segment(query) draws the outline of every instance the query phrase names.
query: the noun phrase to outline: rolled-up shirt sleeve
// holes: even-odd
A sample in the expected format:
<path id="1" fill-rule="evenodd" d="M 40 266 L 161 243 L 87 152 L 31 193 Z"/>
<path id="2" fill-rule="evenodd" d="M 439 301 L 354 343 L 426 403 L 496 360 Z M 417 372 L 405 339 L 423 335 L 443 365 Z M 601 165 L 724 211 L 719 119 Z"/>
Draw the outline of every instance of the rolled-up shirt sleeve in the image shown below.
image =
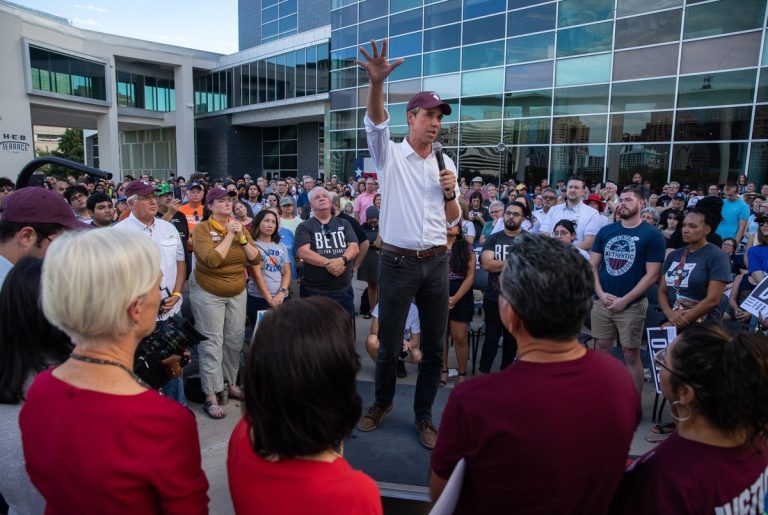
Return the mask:
<path id="1" fill-rule="evenodd" d="M 390 133 L 389 128 L 390 118 L 389 114 L 386 110 L 386 119 L 382 122 L 376 125 L 372 121 L 366 113 L 364 117 L 364 122 L 369 150 L 377 171 L 381 173 L 384 169 L 386 162 L 388 146 L 390 142 Z"/>

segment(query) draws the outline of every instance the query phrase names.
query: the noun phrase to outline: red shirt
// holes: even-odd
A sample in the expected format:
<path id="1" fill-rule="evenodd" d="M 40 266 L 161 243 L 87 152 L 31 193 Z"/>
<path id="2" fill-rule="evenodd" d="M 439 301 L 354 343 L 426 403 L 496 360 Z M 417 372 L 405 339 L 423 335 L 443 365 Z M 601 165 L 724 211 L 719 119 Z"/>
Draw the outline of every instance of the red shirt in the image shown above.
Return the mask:
<path id="1" fill-rule="evenodd" d="M 38 374 L 19 417 L 27 469 L 33 483 L 47 501 L 46 514 L 109 515 L 182 514 L 208 514 L 207 480 L 201 467 L 200 447 L 195 419 L 187 409 L 151 390 L 135 395 L 114 395 L 74 387 L 54 377 L 50 370 Z"/>
<path id="2" fill-rule="evenodd" d="M 677 514 L 737 514 L 762 513 L 768 480 L 768 455 L 764 452 L 759 452 L 751 445 L 729 448 L 718 447 L 688 440 L 675 433 L 640 458 L 628 468 L 612 506 L 611 513 L 626 514 L 672 513 Z"/>
<path id="3" fill-rule="evenodd" d="M 230 440 L 227 464 L 230 491 L 236 513 L 240 515 L 249 514 L 303 515 L 310 513 L 314 515 L 379 515 L 383 513 L 378 487 L 373 480 L 362 472 L 352 469 L 345 459 L 339 458 L 332 463 L 298 459 L 270 462 L 258 456 L 253 450 L 249 435 L 251 426 L 245 417 L 237 423 Z"/>
<path id="4" fill-rule="evenodd" d="M 454 388 L 442 417 L 438 440 L 431 458 L 432 469 L 440 478 L 447 479 L 460 458 L 466 458 L 467 465 L 464 482 L 456 510 L 456 514 L 534 513 L 538 514 L 605 513 L 622 474 L 633 435 L 640 417 L 639 397 L 625 368 L 617 359 L 606 355 L 589 351 L 580 359 L 555 363 L 515 362 L 501 372 L 475 378 Z"/>

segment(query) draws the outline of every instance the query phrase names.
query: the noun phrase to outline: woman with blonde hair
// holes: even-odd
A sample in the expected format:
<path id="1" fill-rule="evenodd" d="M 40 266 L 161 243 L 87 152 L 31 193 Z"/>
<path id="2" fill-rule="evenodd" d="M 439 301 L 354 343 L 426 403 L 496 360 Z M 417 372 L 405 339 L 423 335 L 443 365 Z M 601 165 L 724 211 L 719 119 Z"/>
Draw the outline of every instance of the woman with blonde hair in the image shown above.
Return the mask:
<path id="1" fill-rule="evenodd" d="M 30 478 L 47 502 L 46 513 L 117 514 L 160 513 L 207 513 L 207 481 L 201 467 L 200 450 L 195 417 L 185 408 L 148 387 L 132 370 L 138 342 L 154 330 L 160 306 L 160 253 L 157 245 L 146 236 L 108 228 L 62 234 L 50 244 L 43 267 L 41 297 L 42 309 L 47 319 L 70 337 L 76 346 L 67 360 L 58 367 L 40 373 L 30 389 L 19 419 L 26 462 Z"/>

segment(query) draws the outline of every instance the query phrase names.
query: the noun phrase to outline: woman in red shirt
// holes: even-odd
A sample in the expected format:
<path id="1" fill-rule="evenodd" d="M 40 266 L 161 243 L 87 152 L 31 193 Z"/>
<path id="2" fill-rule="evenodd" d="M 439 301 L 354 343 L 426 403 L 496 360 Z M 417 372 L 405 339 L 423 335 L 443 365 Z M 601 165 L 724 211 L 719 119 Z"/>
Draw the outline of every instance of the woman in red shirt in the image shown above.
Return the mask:
<path id="1" fill-rule="evenodd" d="M 227 465 L 230 491 L 236 513 L 241 514 L 382 514 L 379 490 L 373 480 L 362 472 L 354 470 L 343 457 L 343 441 L 351 432 L 361 414 L 361 400 L 356 391 L 356 375 L 361 363 L 354 349 L 354 332 L 350 318 L 338 303 L 320 296 L 285 303 L 266 314 L 259 324 L 246 361 L 244 415 L 237 425 L 230 439 Z"/>
<path id="2" fill-rule="evenodd" d="M 160 254 L 157 245 L 147 236 L 107 229 L 62 234 L 50 244 L 43 267 L 41 301 L 46 318 L 70 337 L 76 345 L 68 360 L 56 368 L 40 373 L 31 387 L 19 418 L 26 464 L 31 481 L 46 500 L 46 514 L 204 514 L 208 512 L 207 481 L 202 469 L 195 417 L 187 409 L 152 390 L 133 372 L 134 354 L 139 341 L 153 331 L 160 306 Z"/>

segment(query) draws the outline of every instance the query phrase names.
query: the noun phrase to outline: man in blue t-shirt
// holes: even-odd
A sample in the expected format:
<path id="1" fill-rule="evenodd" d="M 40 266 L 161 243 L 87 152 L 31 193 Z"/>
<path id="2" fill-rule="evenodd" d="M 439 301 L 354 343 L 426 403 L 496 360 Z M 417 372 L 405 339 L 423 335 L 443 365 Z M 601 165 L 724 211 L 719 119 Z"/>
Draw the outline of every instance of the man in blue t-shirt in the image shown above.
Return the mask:
<path id="1" fill-rule="evenodd" d="M 638 391 L 642 393 L 643 373 L 639 349 L 642 339 L 642 333 L 648 302 L 645 296 L 648 289 L 657 281 L 665 253 L 665 240 L 659 231 L 641 219 L 640 211 L 646 206 L 641 190 L 626 187 L 620 195 L 618 211 L 620 221 L 603 227 L 596 236 L 589 259 L 594 271 L 597 301 L 593 305 L 591 316 L 591 333 L 595 341 L 595 350 L 609 353 L 618 332 L 624 356 L 624 361 Z"/>
<path id="2" fill-rule="evenodd" d="M 738 187 L 734 184 L 727 184 L 724 188 L 724 202 L 722 210 L 722 219 L 715 232 L 723 238 L 735 238 L 737 242 L 741 242 L 745 232 L 750 214 L 749 206 L 738 196 Z"/>

